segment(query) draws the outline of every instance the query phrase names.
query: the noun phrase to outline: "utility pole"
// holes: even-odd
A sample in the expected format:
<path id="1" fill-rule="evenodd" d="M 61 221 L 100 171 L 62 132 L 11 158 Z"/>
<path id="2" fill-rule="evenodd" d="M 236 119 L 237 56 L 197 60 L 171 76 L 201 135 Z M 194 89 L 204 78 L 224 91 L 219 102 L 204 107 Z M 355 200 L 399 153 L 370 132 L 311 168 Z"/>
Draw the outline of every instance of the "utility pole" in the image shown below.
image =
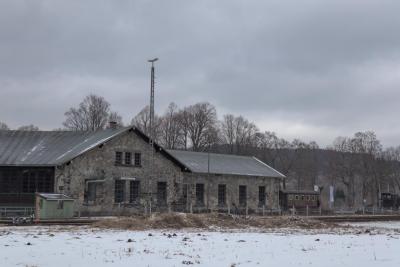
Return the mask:
<path id="1" fill-rule="evenodd" d="M 152 189 L 152 180 L 154 177 L 154 140 L 155 136 L 154 125 L 154 85 L 155 85 L 154 64 L 158 59 L 159 58 L 155 58 L 147 61 L 151 63 L 151 77 L 150 100 L 150 123 L 149 128 L 150 126 L 149 133 L 149 147 L 150 151 L 149 156 L 149 169 L 148 186 L 147 195 L 148 193 L 147 204 L 148 210 L 149 215 L 151 215 L 152 205 L 153 200 Z"/>

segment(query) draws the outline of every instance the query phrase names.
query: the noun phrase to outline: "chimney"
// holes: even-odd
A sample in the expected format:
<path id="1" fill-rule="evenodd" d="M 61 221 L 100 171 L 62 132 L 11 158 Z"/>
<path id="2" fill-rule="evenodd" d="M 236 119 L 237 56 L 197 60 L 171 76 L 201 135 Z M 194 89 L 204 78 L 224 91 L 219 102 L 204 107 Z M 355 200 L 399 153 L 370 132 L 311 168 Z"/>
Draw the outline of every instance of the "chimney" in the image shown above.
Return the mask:
<path id="1" fill-rule="evenodd" d="M 109 129 L 117 129 L 118 124 L 117 123 L 116 121 L 109 121 Z"/>

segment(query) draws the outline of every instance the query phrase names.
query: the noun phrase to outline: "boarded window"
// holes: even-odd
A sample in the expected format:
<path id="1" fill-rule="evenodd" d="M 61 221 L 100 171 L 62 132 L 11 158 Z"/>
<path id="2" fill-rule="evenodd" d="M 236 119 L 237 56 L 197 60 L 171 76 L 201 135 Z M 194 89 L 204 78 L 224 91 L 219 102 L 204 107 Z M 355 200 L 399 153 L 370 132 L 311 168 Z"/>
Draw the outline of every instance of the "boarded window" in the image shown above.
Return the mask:
<path id="1" fill-rule="evenodd" d="M 125 152 L 125 163 L 126 165 L 130 165 L 132 164 L 132 160 L 131 153 L 129 152 Z"/>
<path id="2" fill-rule="evenodd" d="M 225 206 L 226 204 L 226 185 L 224 184 L 219 184 L 218 187 L 218 205 L 221 206 Z"/>
<path id="3" fill-rule="evenodd" d="M 122 152 L 118 152 L 118 150 L 115 154 L 115 164 L 122 164 Z"/>
<path id="4" fill-rule="evenodd" d="M 119 203 L 124 202 L 124 198 L 125 184 L 125 180 L 115 180 L 115 186 L 114 197 L 114 201 L 115 203 Z"/>
<path id="5" fill-rule="evenodd" d="M 136 167 L 140 167 L 141 165 L 141 153 L 135 153 L 134 156 L 134 164 Z"/>
<path id="6" fill-rule="evenodd" d="M 247 204 L 247 187 L 243 185 L 240 185 L 239 188 L 239 205 L 242 206 L 246 206 Z"/>
<path id="7" fill-rule="evenodd" d="M 163 206 L 167 204 L 167 183 L 165 182 L 158 182 L 157 185 L 157 203 L 159 206 Z"/>
<path id="8" fill-rule="evenodd" d="M 259 186 L 259 192 L 258 197 L 259 203 L 258 203 L 260 207 L 265 206 L 266 202 L 266 190 L 265 186 Z"/>
<path id="9" fill-rule="evenodd" d="M 200 206 L 204 206 L 204 184 L 199 183 L 197 184 L 196 185 L 196 205 Z"/>
<path id="10" fill-rule="evenodd" d="M 132 203 L 139 202 L 140 198 L 140 181 L 130 181 L 130 203 Z"/>

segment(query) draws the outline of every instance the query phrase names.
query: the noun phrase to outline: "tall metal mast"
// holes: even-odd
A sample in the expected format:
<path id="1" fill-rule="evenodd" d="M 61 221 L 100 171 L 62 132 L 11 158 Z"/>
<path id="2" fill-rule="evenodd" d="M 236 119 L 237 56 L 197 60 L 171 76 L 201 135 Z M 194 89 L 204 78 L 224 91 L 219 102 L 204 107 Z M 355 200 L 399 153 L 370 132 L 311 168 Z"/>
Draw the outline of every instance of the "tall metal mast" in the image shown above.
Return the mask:
<path id="1" fill-rule="evenodd" d="M 154 133 L 155 135 L 154 126 L 154 93 L 155 77 L 154 72 L 155 74 L 154 64 L 158 59 L 159 58 L 155 58 L 147 61 L 151 63 L 151 74 L 150 107 L 150 111 L 149 140 L 150 150 L 149 167 L 150 169 L 148 183 L 148 202 L 149 214 L 151 214 L 152 197 L 152 184 L 151 182 L 154 176 L 154 137 L 155 139 Z"/>

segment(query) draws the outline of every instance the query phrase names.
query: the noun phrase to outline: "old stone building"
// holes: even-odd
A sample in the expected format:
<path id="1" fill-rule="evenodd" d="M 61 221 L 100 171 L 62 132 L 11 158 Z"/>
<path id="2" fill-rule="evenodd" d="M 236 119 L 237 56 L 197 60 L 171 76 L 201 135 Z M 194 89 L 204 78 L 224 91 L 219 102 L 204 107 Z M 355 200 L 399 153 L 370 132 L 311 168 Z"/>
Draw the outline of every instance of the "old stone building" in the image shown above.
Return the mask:
<path id="1" fill-rule="evenodd" d="M 278 209 L 278 198 L 280 182 L 284 176 L 256 158 L 230 155 L 167 150 L 156 144 L 154 146 L 154 153 L 150 153 L 149 138 L 134 126 L 118 129 L 108 129 L 96 132 L 40 131 L 35 132 L 21 131 L 0 131 L 0 206 L 33 206 L 34 192 L 63 193 L 75 198 L 75 212 L 84 215 L 103 215 L 140 213 L 148 211 L 166 211 L 173 210 L 191 212 L 218 210 L 237 212 L 256 212 L 262 209 Z"/>

